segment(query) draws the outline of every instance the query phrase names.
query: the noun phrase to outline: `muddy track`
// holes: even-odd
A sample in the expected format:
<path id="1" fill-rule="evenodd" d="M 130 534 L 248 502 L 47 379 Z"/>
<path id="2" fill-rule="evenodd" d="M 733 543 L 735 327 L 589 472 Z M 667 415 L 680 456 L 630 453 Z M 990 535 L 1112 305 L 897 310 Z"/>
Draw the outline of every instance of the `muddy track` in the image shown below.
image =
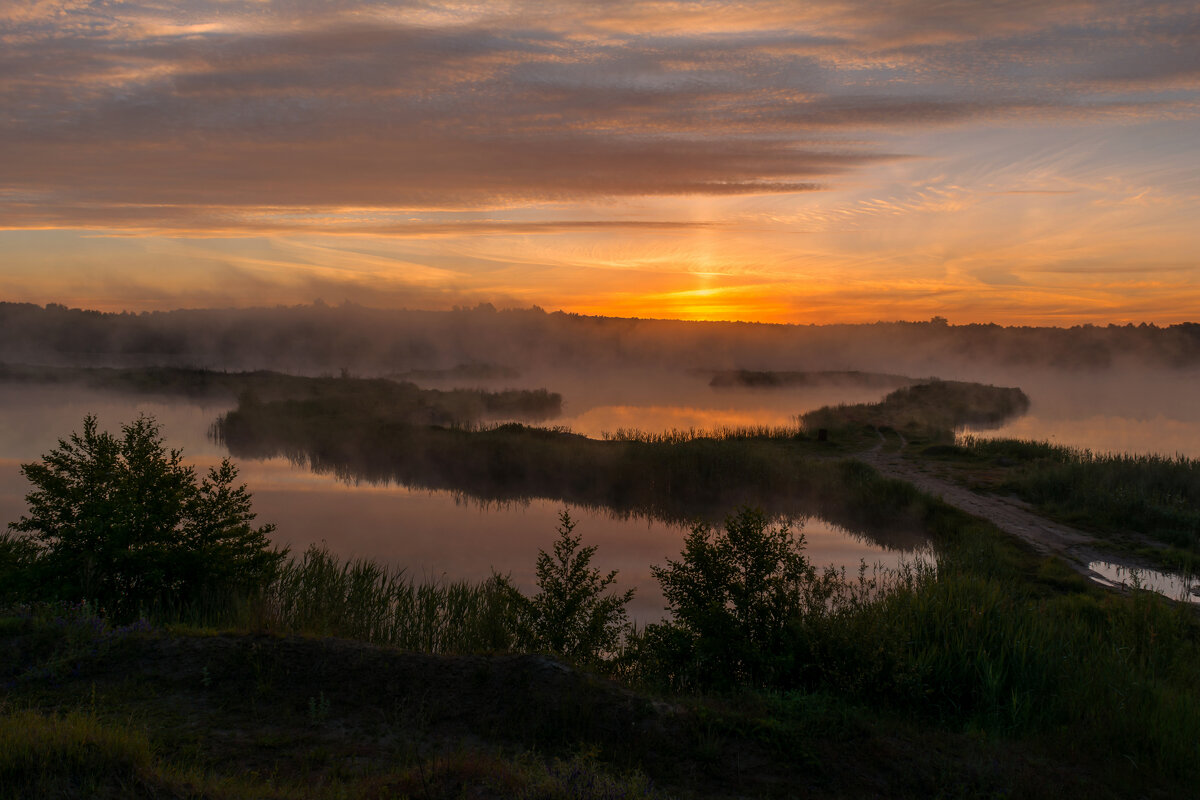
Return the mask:
<path id="1" fill-rule="evenodd" d="M 965 512 L 993 523 L 996 527 L 1026 543 L 1038 553 L 1061 557 L 1074 569 L 1088 578 L 1108 586 L 1115 586 L 1112 581 L 1089 568 L 1089 563 L 1100 560 L 1132 568 L 1145 566 L 1108 552 L 1094 535 L 1070 526 L 1055 522 L 1038 514 L 1026 503 L 1017 499 L 979 493 L 928 473 L 899 454 L 884 451 L 884 439 L 880 433 L 880 441 L 870 450 L 856 455 L 885 476 L 911 483 L 919 489 Z M 900 435 L 900 451 L 908 444 Z"/>

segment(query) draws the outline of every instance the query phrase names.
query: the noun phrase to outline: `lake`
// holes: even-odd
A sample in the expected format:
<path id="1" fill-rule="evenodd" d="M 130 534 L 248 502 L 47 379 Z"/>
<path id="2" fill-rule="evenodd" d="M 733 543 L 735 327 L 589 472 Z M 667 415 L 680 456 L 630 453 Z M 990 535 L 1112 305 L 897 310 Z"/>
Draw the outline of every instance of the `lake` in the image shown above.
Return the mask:
<path id="1" fill-rule="evenodd" d="M 964 432 L 987 436 L 1040 440 L 1100 452 L 1200 457 L 1200 371 L 1129 370 L 1116 372 L 1074 373 L 1035 371 L 1008 376 L 1009 385 L 1020 386 L 1031 399 L 1028 413 L 994 429 L 966 428 Z"/>
<path id="2" fill-rule="evenodd" d="M 649 567 L 678 557 L 687 526 L 642 518 L 615 516 L 601 509 L 568 506 L 547 500 L 500 504 L 480 502 L 456 493 L 342 481 L 281 458 L 239 461 L 240 476 L 253 494 L 258 521 L 277 524 L 273 540 L 298 552 L 317 542 L 346 558 L 372 558 L 405 567 L 411 575 L 424 578 L 483 579 L 495 572 L 510 574 L 518 587 L 534 590 L 534 565 L 538 548 L 551 548 L 563 509 L 576 520 L 585 543 L 599 546 L 593 565 L 604 571 L 619 569 L 619 586 L 637 588 L 630 615 L 642 624 L 663 617 L 663 599 Z M 154 416 L 161 424 L 168 446 L 183 449 L 184 460 L 202 469 L 217 464 L 227 451 L 208 436 L 211 424 L 232 403 L 197 403 L 175 398 L 136 397 L 73 387 L 0 386 L 0 404 L 5 410 L 0 435 L 0 521 L 14 521 L 22 514 L 29 485 L 19 473 L 20 464 L 36 460 L 55 446 L 58 439 L 80 429 L 83 416 L 92 412 L 110 430 L 142 413 Z M 621 403 L 598 391 L 587 396 L 596 403 L 566 399 L 564 417 L 552 423 L 576 425 L 593 436 L 639 419 L 652 420 L 663 428 L 755 423 L 787 424 L 789 398 L 740 390 L 718 393 L 701 383 L 700 404 L 671 406 L 660 396 L 638 396 Z M 860 561 L 892 568 L 911 556 L 921 540 L 910 537 L 885 541 L 849 531 L 813 516 L 792 523 L 805 534 L 810 561 L 857 571 Z M 807 401 L 820 405 L 828 402 L 828 394 L 820 391 Z"/>
<path id="3" fill-rule="evenodd" d="M 342 481 L 279 458 L 240 461 L 241 477 L 253 494 L 259 521 L 276 523 L 275 541 L 298 551 L 321 541 L 340 556 L 373 558 L 407 568 L 412 576 L 478 580 L 495 572 L 510 573 L 517 584 L 531 591 L 537 549 L 551 547 L 561 510 L 569 511 L 586 543 L 599 546 L 594 564 L 602 570 L 619 569 L 619 586 L 638 588 L 631 615 L 643 623 L 662 616 L 662 597 L 648 567 L 678 556 L 686 526 L 641 518 L 615 516 L 602 509 L 571 507 L 545 500 L 496 505 L 448 492 Z M 564 394 L 563 416 L 549 422 L 595 437 L 624 428 L 655 430 L 794 424 L 797 415 L 829 403 L 878 401 L 887 390 L 842 385 L 788 389 L 711 388 L 704 376 L 682 375 L 665 380 L 658 374 L 561 374 L 528 376 L 519 387 L 546 387 Z M 1200 381 L 1195 374 L 1158 374 L 1149 376 L 1039 374 L 1017 381 L 1031 397 L 1031 413 L 987 434 L 1039 438 L 1091 449 L 1200 455 Z M 209 437 L 210 425 L 233 403 L 199 403 L 176 398 L 134 397 L 74 387 L 9 386 L 0 386 L 0 523 L 15 520 L 23 511 L 28 484 L 18 472 L 21 463 L 36 460 L 93 413 L 110 430 L 144 412 L 158 418 L 169 446 L 183 448 L 185 460 L 202 468 L 218 463 L 227 451 Z M 923 546 L 918 538 L 893 539 L 843 529 L 814 516 L 796 522 L 803 527 L 812 563 L 856 570 L 860 562 L 893 567 Z"/>

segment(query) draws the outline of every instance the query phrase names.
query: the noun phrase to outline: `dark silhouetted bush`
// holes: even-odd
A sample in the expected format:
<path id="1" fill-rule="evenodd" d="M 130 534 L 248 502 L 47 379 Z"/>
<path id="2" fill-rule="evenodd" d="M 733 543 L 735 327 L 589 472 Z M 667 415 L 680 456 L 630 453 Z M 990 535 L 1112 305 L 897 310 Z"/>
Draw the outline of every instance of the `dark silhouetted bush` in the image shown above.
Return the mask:
<path id="1" fill-rule="evenodd" d="M 626 604 L 633 598 L 634 590 L 617 593 L 605 593 L 616 580 L 616 570 L 603 575 L 590 565 L 596 546 L 581 546 L 582 536 L 573 532 L 576 524 L 563 510 L 552 555 L 540 549 L 536 565 L 538 593 L 530 597 L 523 596 L 514 587 L 508 586 L 518 617 L 518 643 L 521 648 L 561 655 L 577 663 L 594 663 L 615 652 L 627 627 Z"/>
<path id="2" fill-rule="evenodd" d="M 244 485 L 236 485 L 237 468 L 227 459 L 198 481 L 194 468 L 183 463 L 180 450 L 167 450 L 155 419 L 146 416 L 122 427 L 120 438 L 99 430 L 95 416 L 87 416 L 81 433 L 73 433 L 38 462 L 22 465 L 22 472 L 35 488 L 26 497 L 29 512 L 8 527 L 20 535 L 6 546 L 15 551 L 36 579 L 37 593 L 46 599 L 94 601 L 115 616 L 129 616 L 154 605 L 190 603 L 204 593 L 254 588 L 268 579 L 286 554 L 270 547 L 267 536 L 275 526 L 252 527 L 251 498 Z"/>

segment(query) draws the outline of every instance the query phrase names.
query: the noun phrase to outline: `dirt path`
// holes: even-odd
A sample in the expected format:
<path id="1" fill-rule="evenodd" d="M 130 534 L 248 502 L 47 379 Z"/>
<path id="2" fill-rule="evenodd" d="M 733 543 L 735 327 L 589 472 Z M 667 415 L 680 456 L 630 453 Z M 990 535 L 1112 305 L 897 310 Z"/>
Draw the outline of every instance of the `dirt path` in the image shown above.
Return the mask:
<path id="1" fill-rule="evenodd" d="M 1100 559 L 1101 547 L 1096 537 L 1078 529 L 1046 519 L 1035 512 L 1024 501 L 987 494 L 981 494 L 926 472 L 897 453 L 885 452 L 882 434 L 879 443 L 870 450 L 857 456 L 886 476 L 905 481 L 963 511 L 991 522 L 1004 531 L 1026 542 L 1037 552 L 1061 557 L 1080 573 L 1098 582 L 1112 586 L 1113 582 L 1089 568 L 1089 563 Z M 1102 560 L 1119 564 L 1122 559 L 1106 554 Z M 899 433 L 901 451 L 908 444 Z M 1123 566 L 1135 567 L 1139 566 L 1131 563 Z"/>

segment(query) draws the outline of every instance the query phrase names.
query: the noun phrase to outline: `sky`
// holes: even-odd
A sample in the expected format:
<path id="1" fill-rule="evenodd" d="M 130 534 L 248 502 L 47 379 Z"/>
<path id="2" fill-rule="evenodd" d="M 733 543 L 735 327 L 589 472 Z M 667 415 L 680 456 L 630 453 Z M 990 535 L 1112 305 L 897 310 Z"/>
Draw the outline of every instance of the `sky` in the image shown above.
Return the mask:
<path id="1" fill-rule="evenodd" d="M 352 302 L 373 306 L 439 309 L 479 303 L 619 316 L 810 323 L 947 318 L 953 323 L 1050 324 L 1200 321 L 1200 3 L 1126 0 L 844 0 L 840 2 L 365 2 L 0 0 L 0 299 L 114 310 Z"/>

